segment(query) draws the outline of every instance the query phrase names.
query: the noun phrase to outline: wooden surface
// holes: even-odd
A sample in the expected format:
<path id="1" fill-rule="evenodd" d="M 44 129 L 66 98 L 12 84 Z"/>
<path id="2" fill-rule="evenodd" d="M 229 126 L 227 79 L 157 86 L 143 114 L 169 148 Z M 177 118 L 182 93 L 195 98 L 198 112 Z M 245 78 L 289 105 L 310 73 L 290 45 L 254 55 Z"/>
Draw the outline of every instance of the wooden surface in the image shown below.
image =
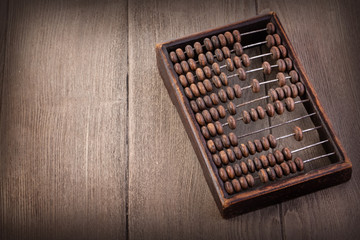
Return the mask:
<path id="1" fill-rule="evenodd" d="M 0 117 L 0 239 L 254 239 L 356 239 L 360 233 L 358 226 L 360 219 L 359 193 L 360 167 L 357 156 L 360 144 L 358 140 L 360 111 L 359 77 L 360 46 L 357 40 L 360 36 L 360 27 L 357 14 L 359 7 L 356 1 L 309 1 L 297 6 L 296 1 L 259 0 L 255 1 L 155 1 L 49 1 L 1 0 L 0 5 L 0 73 L 1 106 Z M 177 113 L 157 71 L 154 44 L 250 17 L 271 10 L 277 12 L 295 48 L 344 147 L 353 163 L 353 177 L 347 183 L 227 220 L 222 219 L 203 176 L 194 152 Z"/>

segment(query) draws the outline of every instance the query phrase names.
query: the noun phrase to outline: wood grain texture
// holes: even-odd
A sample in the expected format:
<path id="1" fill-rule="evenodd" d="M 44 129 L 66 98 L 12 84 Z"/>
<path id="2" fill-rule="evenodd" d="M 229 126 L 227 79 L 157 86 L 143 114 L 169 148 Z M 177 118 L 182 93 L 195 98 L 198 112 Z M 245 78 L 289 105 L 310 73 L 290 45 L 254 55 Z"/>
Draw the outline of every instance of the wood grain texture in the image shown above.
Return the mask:
<path id="1" fill-rule="evenodd" d="M 7 29 L 8 13 L 8 0 L 3 0 L 5 1 L 0 1 L 0 117 L 1 115 L 1 104 L 2 88 L 4 75 L 5 63 L 4 65 L 5 57 L 5 53 L 6 33 Z"/>
<path id="2" fill-rule="evenodd" d="M 279 211 L 278 205 L 273 206 L 228 220 L 222 219 L 204 178 L 202 170 L 174 106 L 173 106 L 157 69 L 155 54 L 155 44 L 246 18 L 255 15 L 255 2 L 239 1 L 235 2 L 207 1 L 182 1 L 178 3 L 171 1 L 158 1 L 154 2 L 136 1 L 131 1 L 129 7 L 129 152 L 130 156 L 129 167 L 129 239 L 230 239 L 234 238 L 255 239 L 281 239 Z"/>
<path id="3" fill-rule="evenodd" d="M 355 199 L 359 199 L 359 165 L 357 160 L 359 145 L 357 133 L 360 129 L 359 119 L 360 115 L 358 104 L 360 103 L 359 84 L 356 80 L 360 73 L 358 66 L 360 47 L 354 40 L 360 36 L 360 26 L 357 20 L 357 12 L 359 5 L 354 1 L 310 1 L 302 2 L 301 6 L 294 1 L 269 1 L 259 0 L 259 13 L 271 10 L 277 12 L 291 41 L 301 60 L 325 110 L 333 124 L 333 126 L 353 164 L 353 175 L 350 182 L 293 200 L 282 204 L 284 239 L 355 239 L 360 234 L 357 224 L 360 220 L 360 206 Z"/>
<path id="4" fill-rule="evenodd" d="M 126 237 L 126 211 L 127 131 L 127 87 L 126 83 L 127 61 L 127 6 L 125 1 L 25 1 L 10 1 L 0 127 L 1 140 L 0 157 L 0 233 L 1 239 L 117 239 Z"/>

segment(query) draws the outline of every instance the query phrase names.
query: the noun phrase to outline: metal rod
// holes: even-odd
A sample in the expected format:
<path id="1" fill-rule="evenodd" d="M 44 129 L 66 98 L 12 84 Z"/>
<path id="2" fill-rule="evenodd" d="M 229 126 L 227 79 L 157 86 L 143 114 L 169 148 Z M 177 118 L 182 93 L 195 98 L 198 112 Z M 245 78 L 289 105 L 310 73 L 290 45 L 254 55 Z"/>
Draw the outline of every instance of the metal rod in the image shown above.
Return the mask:
<path id="1" fill-rule="evenodd" d="M 305 163 L 315 160 L 326 157 L 332 155 L 336 154 L 334 153 L 336 152 L 331 152 L 333 153 L 330 153 L 319 156 L 309 159 L 303 161 L 303 163 Z"/>
<path id="2" fill-rule="evenodd" d="M 324 143 L 330 141 L 328 140 L 329 139 L 325 140 L 309 145 L 295 150 L 291 151 L 291 153 L 295 153 L 301 151 L 315 146 L 320 145 Z"/>

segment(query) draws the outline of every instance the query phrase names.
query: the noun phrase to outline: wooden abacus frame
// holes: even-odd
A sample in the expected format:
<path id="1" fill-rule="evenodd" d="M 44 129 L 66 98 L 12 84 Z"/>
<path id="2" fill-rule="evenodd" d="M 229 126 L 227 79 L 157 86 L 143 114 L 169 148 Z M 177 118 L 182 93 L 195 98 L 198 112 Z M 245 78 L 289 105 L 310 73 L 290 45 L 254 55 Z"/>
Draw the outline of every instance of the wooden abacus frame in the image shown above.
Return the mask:
<path id="1" fill-rule="evenodd" d="M 352 165 L 333 130 L 332 126 L 319 101 L 316 93 L 306 74 L 304 69 L 299 60 L 275 12 L 270 13 L 215 29 L 195 34 L 164 43 L 156 45 L 157 62 L 159 70 L 172 101 L 177 109 L 196 153 L 211 191 L 223 217 L 230 217 L 289 199 L 324 188 L 341 183 L 350 179 L 352 170 Z M 333 151 L 337 154 L 331 157 L 332 164 L 289 178 L 280 181 L 276 181 L 271 184 L 232 195 L 228 195 L 224 188 L 223 182 L 219 179 L 216 167 L 212 160 L 212 156 L 207 147 L 206 142 L 195 119 L 194 114 L 190 106 L 189 101 L 185 95 L 169 56 L 169 52 L 179 48 L 183 48 L 188 44 L 192 44 L 205 38 L 236 29 L 242 32 L 250 31 L 258 28 L 262 28 L 270 21 L 276 26 L 276 33 L 280 35 L 284 46 L 287 48 L 289 57 L 293 60 L 294 68 L 299 74 L 300 78 L 306 89 L 306 94 L 301 99 L 307 98 L 311 100 L 303 105 L 308 113 L 314 112 L 318 113 L 310 118 L 315 125 L 320 125 L 323 127 L 317 130 L 321 139 L 327 138 L 331 141 L 324 145 L 325 152 Z"/>

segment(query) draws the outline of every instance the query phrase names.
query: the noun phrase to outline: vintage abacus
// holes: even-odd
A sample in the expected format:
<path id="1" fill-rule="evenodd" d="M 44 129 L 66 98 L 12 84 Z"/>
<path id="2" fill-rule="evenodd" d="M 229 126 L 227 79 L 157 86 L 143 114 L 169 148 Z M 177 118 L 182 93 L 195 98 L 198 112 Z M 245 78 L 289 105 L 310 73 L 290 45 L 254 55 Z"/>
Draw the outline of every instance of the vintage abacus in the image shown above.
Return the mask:
<path id="1" fill-rule="evenodd" d="M 351 176 L 352 165 L 338 140 L 310 82 L 276 14 L 272 12 L 251 19 L 164 43 L 156 46 L 158 68 L 171 98 L 179 113 L 199 160 L 210 189 L 223 216 L 230 217 L 349 180 Z"/>

